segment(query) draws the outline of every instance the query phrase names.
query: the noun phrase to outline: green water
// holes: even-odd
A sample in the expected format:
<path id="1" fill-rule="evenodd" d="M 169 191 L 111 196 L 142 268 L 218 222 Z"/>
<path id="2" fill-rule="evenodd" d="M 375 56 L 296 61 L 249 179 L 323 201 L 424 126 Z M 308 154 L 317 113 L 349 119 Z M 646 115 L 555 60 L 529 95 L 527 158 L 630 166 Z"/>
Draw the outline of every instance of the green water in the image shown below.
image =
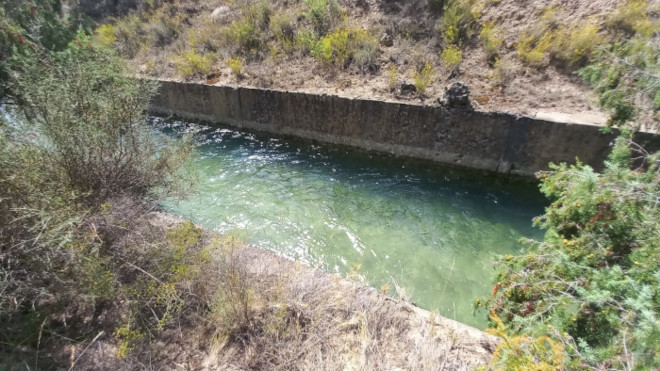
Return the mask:
<path id="1" fill-rule="evenodd" d="M 193 163 L 200 177 L 196 192 L 188 199 L 177 203 L 169 202 L 164 205 L 167 210 L 224 233 L 241 233 L 252 244 L 329 272 L 348 273 L 359 263 L 361 278 L 376 288 L 387 283 L 394 291 L 395 283 L 404 288 L 411 300 L 419 306 L 476 327 L 485 327 L 485 315 L 473 316 L 473 298 L 490 294 L 493 273 L 489 261 L 494 255 L 520 251 L 518 240 L 521 236 L 540 237 L 541 232 L 531 227 L 531 218 L 542 213 L 544 202 L 534 184 L 469 172 L 453 170 L 423 162 L 397 159 L 339 147 L 320 145 L 306 141 L 276 138 L 226 129 L 214 129 L 173 123 L 174 131 L 196 131 L 199 143 Z"/>

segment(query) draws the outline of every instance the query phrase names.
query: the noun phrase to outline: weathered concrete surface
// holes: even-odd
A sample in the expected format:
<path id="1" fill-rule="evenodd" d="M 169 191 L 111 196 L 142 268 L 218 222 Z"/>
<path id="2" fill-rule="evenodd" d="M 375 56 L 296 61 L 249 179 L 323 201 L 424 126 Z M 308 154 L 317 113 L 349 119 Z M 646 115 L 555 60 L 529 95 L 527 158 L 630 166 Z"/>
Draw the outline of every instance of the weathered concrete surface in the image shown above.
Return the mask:
<path id="1" fill-rule="evenodd" d="M 538 170 L 547 169 L 549 162 L 574 162 L 575 157 L 599 170 L 609 151 L 609 147 L 616 134 L 602 134 L 597 126 L 554 122 L 503 113 L 474 111 L 441 107 L 347 98 L 333 96 L 233 86 L 217 86 L 168 81 L 162 81 L 159 93 L 151 107 L 152 113 L 227 125 L 279 134 L 291 135 L 331 143 L 347 145 L 404 156 L 430 160 L 470 168 L 510 174 L 531 175 Z M 650 149 L 660 149 L 660 137 L 649 134 L 640 134 L 636 140 Z"/>

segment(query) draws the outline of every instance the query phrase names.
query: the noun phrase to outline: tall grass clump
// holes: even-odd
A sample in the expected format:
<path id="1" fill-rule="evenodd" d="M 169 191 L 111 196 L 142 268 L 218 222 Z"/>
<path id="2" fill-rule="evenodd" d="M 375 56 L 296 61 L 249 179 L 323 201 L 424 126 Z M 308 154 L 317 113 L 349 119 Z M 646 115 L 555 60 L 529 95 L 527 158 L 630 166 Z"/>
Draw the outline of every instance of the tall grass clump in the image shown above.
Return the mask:
<path id="1" fill-rule="evenodd" d="M 244 60 L 240 57 L 234 56 L 236 57 L 231 57 L 227 62 L 227 63 L 231 70 L 237 77 L 241 77 L 242 75 L 242 70 L 244 62 Z"/>

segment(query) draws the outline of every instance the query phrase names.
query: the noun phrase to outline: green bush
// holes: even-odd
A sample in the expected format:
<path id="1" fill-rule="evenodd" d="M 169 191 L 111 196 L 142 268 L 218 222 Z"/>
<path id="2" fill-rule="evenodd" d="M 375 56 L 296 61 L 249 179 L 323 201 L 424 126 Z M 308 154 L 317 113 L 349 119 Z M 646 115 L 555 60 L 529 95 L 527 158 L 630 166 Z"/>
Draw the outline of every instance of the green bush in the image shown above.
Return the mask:
<path id="1" fill-rule="evenodd" d="M 224 31 L 224 35 L 229 45 L 237 47 L 239 52 L 245 55 L 255 55 L 261 50 L 263 43 L 259 29 L 254 23 L 246 19 L 240 19 L 242 20 L 233 21 Z"/>
<path id="2" fill-rule="evenodd" d="M 184 16 L 176 6 L 171 3 L 167 3 L 152 12 L 146 14 L 144 29 L 147 39 L 148 46 L 163 47 L 172 43 L 178 36 L 181 32 L 184 20 Z"/>
<path id="3" fill-rule="evenodd" d="M 425 62 L 424 66 L 421 68 L 413 71 L 413 76 L 414 84 L 418 93 L 423 94 L 427 88 L 434 80 L 433 73 L 434 75 L 434 70 L 428 62 Z"/>
<path id="4" fill-rule="evenodd" d="M 313 29 L 318 36 L 324 36 L 342 20 L 342 10 L 337 0 L 304 0 L 307 10 L 306 18 L 311 24 Z"/>
<path id="5" fill-rule="evenodd" d="M 443 39 L 446 44 L 454 44 L 459 45 L 472 36 L 476 22 L 480 16 L 474 6 L 479 3 L 475 0 L 452 0 L 449 4 L 445 6 L 444 12 L 438 24 L 438 28 L 442 35 Z"/>
<path id="6" fill-rule="evenodd" d="M 290 54 L 293 50 L 295 45 L 296 27 L 291 15 L 283 13 L 277 13 L 271 18 L 270 27 L 271 34 L 274 35 L 277 41 L 277 45 L 278 51 L 281 51 L 285 54 Z"/>
<path id="7" fill-rule="evenodd" d="M 144 27 L 144 23 L 138 15 L 132 13 L 115 21 L 114 34 L 116 38 L 116 46 L 119 52 L 124 56 L 128 58 L 132 58 L 136 55 L 147 40 L 147 35 Z"/>
<path id="8" fill-rule="evenodd" d="M 593 57 L 593 63 L 578 71 L 578 75 L 594 86 L 599 96 L 601 105 L 611 113 L 609 126 L 622 126 L 634 120 L 637 127 L 643 124 L 649 129 L 657 129 L 660 125 L 660 120 L 657 115 L 660 108 L 660 78 L 652 71 L 657 71 L 660 66 L 657 56 L 660 51 L 660 46 L 652 40 L 638 36 L 623 42 L 616 42 L 598 50 Z"/>
<path id="9" fill-rule="evenodd" d="M 196 74 L 208 74 L 210 71 L 216 58 L 214 54 L 200 54 L 193 50 L 189 50 L 181 53 L 174 61 L 177 72 L 180 76 L 185 78 L 190 77 Z"/>
<path id="10" fill-rule="evenodd" d="M 108 47 L 113 45 L 117 41 L 115 34 L 114 25 L 110 24 L 105 24 L 98 27 L 96 31 L 97 39 L 101 45 Z"/>
<path id="11" fill-rule="evenodd" d="M 242 74 L 242 70 L 244 62 L 245 61 L 241 58 L 236 56 L 230 58 L 227 63 L 233 73 L 239 78 Z"/>
<path id="12" fill-rule="evenodd" d="M 253 25 L 257 28 L 261 30 L 266 30 L 270 23 L 272 12 L 269 4 L 267 0 L 263 0 L 258 2 L 250 4 L 246 4 L 242 6 L 242 16 L 243 20 Z"/>
<path id="13" fill-rule="evenodd" d="M 516 47 L 519 58 L 525 63 L 538 66 L 543 64 L 545 52 L 549 49 L 552 44 L 553 34 L 551 31 L 546 31 L 540 38 L 533 35 L 528 35 L 524 32 L 521 36 Z"/>
<path id="14" fill-rule="evenodd" d="M 312 51 L 312 55 L 319 61 L 328 66 L 333 65 L 341 68 L 345 67 L 347 61 L 350 55 L 349 42 L 349 37 L 350 31 L 345 28 L 341 28 L 319 39 L 317 43 Z"/>
<path id="15" fill-rule="evenodd" d="M 294 44 L 296 49 L 300 51 L 304 55 L 310 53 L 314 50 L 318 42 L 318 39 L 312 29 L 302 29 L 297 32 L 294 40 Z"/>
<path id="16" fill-rule="evenodd" d="M 500 28 L 496 26 L 493 22 L 485 22 L 482 26 L 480 33 L 480 39 L 483 47 L 487 54 L 489 59 L 493 58 L 497 54 L 500 47 L 503 41 L 502 32 Z"/>
<path id="17" fill-rule="evenodd" d="M 462 51 L 458 47 L 454 45 L 450 45 L 441 52 L 440 58 L 443 63 L 444 67 L 449 71 L 456 71 L 460 65 L 462 61 Z"/>
<path id="18" fill-rule="evenodd" d="M 89 38 L 81 35 L 73 46 L 64 52 L 53 55 L 52 66 L 43 66 L 34 59 L 15 61 L 16 68 L 20 68 L 22 72 L 16 75 L 15 84 L 19 87 L 22 112 L 31 124 L 47 136 L 54 152 L 50 156 L 56 163 L 68 185 L 94 203 L 129 191 L 138 196 L 155 195 L 155 189 L 167 192 L 173 179 L 163 174 L 180 159 L 179 145 L 164 150 L 148 136 L 144 135 L 145 127 L 136 123 L 144 120 L 143 113 L 149 105 L 150 97 L 155 93 L 156 85 L 148 81 L 131 79 L 128 75 L 121 60 L 108 50 L 91 47 Z M 134 150 L 128 157 L 127 146 Z"/>
<path id="19" fill-rule="evenodd" d="M 546 229 L 544 242 L 528 241 L 530 249 L 520 256 L 504 256 L 497 261 L 498 272 L 490 308 L 510 329 L 535 336 L 548 336 L 564 344 L 568 358 L 565 366 L 576 369 L 598 367 L 653 369 L 660 367 L 660 278 L 660 209 L 656 206 L 660 195 L 660 158 L 658 154 L 646 157 L 642 168 L 631 170 L 631 148 L 628 139 L 618 138 L 602 175 L 582 164 L 552 166 L 553 172 L 540 172 L 541 190 L 552 202 L 536 223 Z"/>
<path id="20" fill-rule="evenodd" d="M 489 363 L 490 368 L 496 370 L 558 370 L 563 369 L 565 358 L 564 347 L 562 343 L 547 336 L 532 337 L 525 335 L 509 335 L 506 327 L 496 314 L 491 313 L 490 319 L 495 325 L 495 327 L 486 329 L 486 333 L 499 337 L 503 340 L 497 346 Z"/>
<path id="21" fill-rule="evenodd" d="M 549 51 L 554 59 L 560 61 L 564 66 L 573 67 L 583 65 L 588 61 L 591 54 L 596 48 L 606 42 L 606 38 L 598 33 L 599 29 L 597 25 L 591 23 L 587 23 L 581 26 L 563 26 L 557 29 L 553 34 L 553 39 Z"/>
<path id="22" fill-rule="evenodd" d="M 368 32 L 360 28 L 339 28 L 333 32 L 319 39 L 311 52 L 316 59 L 327 66 L 333 66 L 341 68 L 346 67 L 349 60 L 353 60 L 362 71 L 372 68 L 375 64 L 375 59 L 378 48 L 378 42 L 376 38 Z"/>
<path id="23" fill-rule="evenodd" d="M 628 0 L 620 2 L 615 12 L 609 15 L 606 21 L 607 26 L 615 30 L 619 30 L 630 36 L 637 34 L 644 37 L 651 37 L 654 32 L 657 28 L 649 16 L 649 10 L 646 0 Z"/>
<path id="24" fill-rule="evenodd" d="M 362 72 L 375 69 L 377 54 L 379 50 L 379 43 L 377 38 L 369 32 L 362 29 L 356 28 L 352 30 L 349 41 L 353 59 L 355 63 Z"/>

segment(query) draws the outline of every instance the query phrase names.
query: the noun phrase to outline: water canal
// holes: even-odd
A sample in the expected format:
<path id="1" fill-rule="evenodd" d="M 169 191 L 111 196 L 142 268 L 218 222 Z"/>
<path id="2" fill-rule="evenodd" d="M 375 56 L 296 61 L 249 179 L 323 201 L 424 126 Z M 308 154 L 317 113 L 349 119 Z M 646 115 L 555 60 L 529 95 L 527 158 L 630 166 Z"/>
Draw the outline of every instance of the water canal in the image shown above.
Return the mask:
<path id="1" fill-rule="evenodd" d="M 534 182 L 453 169 L 425 162 L 397 158 L 289 138 L 279 138 L 227 128 L 212 128 L 178 122 L 167 123 L 155 118 L 158 127 L 168 133 L 194 132 L 199 143 L 192 163 L 199 178 L 193 195 L 186 200 L 164 203 L 166 210 L 223 233 L 239 234 L 252 244 L 325 271 L 345 274 L 356 269 L 361 278 L 378 289 L 387 284 L 392 292 L 397 285 L 404 289 L 411 301 L 428 310 L 436 310 L 442 315 L 482 329 L 486 323 L 483 312 L 478 318 L 473 315 L 473 298 L 490 294 L 493 274 L 490 261 L 496 254 L 514 253 L 522 249 L 518 241 L 522 237 L 541 237 L 543 232 L 532 227 L 531 219 L 542 213 L 545 202 Z"/>

